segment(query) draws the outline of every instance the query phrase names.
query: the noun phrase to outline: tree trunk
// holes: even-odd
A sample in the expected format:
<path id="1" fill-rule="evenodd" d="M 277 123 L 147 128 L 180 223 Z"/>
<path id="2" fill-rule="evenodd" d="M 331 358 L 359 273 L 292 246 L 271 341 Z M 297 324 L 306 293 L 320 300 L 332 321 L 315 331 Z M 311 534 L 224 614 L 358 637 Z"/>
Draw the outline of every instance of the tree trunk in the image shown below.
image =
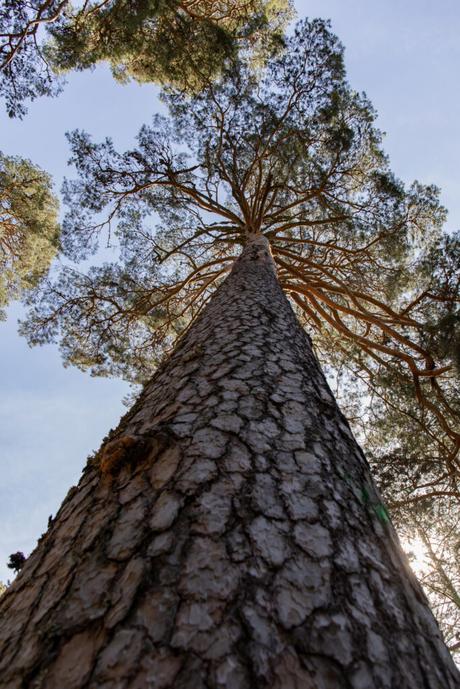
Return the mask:
<path id="1" fill-rule="evenodd" d="M 371 478 L 367 464 L 333 398 L 309 343 L 278 283 L 266 238 L 251 239 L 232 271 L 166 364 L 155 374 L 139 400 L 85 470 L 78 488 L 72 488 L 48 531 L 1 602 L 0 647 L 0 687 L 46 689 L 452 689 L 459 686 L 459 676 L 416 579 L 409 568 Z"/>

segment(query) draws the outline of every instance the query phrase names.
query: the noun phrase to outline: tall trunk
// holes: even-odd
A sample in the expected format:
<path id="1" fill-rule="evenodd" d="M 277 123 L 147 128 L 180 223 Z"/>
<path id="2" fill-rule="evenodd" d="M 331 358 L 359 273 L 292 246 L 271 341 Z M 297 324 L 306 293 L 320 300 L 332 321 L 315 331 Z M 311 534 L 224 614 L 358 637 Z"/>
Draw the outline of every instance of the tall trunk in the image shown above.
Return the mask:
<path id="1" fill-rule="evenodd" d="M 0 687 L 45 689 L 269 689 L 454 689 L 460 679 L 419 586 L 408 566 L 372 481 L 367 464 L 333 398 L 305 335 L 279 286 L 266 239 L 251 240 L 228 277 L 174 353 L 146 387 L 141 398 L 86 469 L 78 487 L 72 488 L 51 526 L 2 601 Z"/>

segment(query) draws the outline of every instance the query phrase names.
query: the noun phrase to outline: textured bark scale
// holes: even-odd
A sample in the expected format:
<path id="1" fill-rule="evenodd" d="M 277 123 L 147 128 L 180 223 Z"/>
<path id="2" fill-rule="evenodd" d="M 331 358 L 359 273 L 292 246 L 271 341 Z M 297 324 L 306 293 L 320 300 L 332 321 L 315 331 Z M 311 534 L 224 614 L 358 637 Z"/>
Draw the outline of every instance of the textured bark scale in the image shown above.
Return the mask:
<path id="1" fill-rule="evenodd" d="M 406 562 L 369 473 L 368 465 L 336 405 L 309 343 L 279 285 L 266 239 L 251 240 L 230 274 L 165 365 L 152 378 L 138 402 L 66 498 L 56 518 L 1 602 L 0 643 L 0 687 L 11 689 L 455 689 L 460 679 L 419 585 Z"/>

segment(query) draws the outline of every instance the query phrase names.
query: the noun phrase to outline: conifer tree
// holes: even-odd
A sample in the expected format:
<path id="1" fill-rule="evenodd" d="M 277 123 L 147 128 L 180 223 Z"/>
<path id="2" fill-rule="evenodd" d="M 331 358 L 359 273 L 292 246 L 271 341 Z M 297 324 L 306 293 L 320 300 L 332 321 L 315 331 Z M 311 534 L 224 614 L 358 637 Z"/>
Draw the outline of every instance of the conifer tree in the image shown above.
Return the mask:
<path id="1" fill-rule="evenodd" d="M 376 396 L 372 412 L 381 426 L 403 428 L 410 418 L 414 427 L 430 433 L 440 442 L 440 461 L 458 471 L 459 434 L 455 327 L 459 317 L 459 265 L 458 242 L 443 235 L 444 210 L 438 203 L 438 189 L 415 182 L 407 190 L 392 174 L 373 123 L 375 115 L 368 100 L 350 89 L 344 78 L 341 47 L 320 21 L 298 27 L 289 50 L 269 61 L 261 79 L 245 60 L 231 60 L 222 79 L 191 98 L 181 90 L 164 95 L 171 117 L 155 116 L 152 125 L 141 128 L 136 149 L 118 154 L 110 140 L 96 145 L 87 133 L 75 131 L 69 137 L 80 179 L 66 182 L 63 193 L 70 209 L 63 226 L 65 252 L 75 260 L 96 250 L 101 231 L 118 223 L 109 240 L 119 243 L 121 260 L 82 272 L 67 268 L 56 284 L 48 283 L 37 301 L 29 323 L 24 329 L 33 344 L 60 337 L 64 360 L 101 375 L 120 375 L 134 382 L 145 382 L 162 356 L 198 314 L 228 270 L 248 232 L 261 232 L 269 239 L 283 289 L 290 296 L 302 324 L 315 331 L 315 346 L 322 362 L 345 367 Z M 433 335 L 437 323 L 450 323 L 444 343 Z"/>
<path id="2" fill-rule="evenodd" d="M 0 153 L 0 309 L 8 304 L 12 299 L 16 299 L 37 285 L 47 272 L 59 246 L 59 226 L 57 221 L 58 203 L 52 191 L 50 178 L 45 172 L 27 160 L 16 157 L 6 156 Z M 0 310 L 0 317 L 4 317 L 4 312 Z"/>
<path id="3" fill-rule="evenodd" d="M 155 689 L 343 687 L 350 689 L 454 689 L 460 680 L 418 583 L 408 567 L 367 464 L 333 398 L 313 352 L 311 342 L 288 301 L 315 332 L 318 349 L 357 363 L 371 386 L 380 367 L 408 393 L 408 401 L 442 435 L 450 452 L 445 465 L 456 470 L 458 441 L 457 409 L 450 393 L 451 362 L 426 347 L 426 313 L 448 307 L 454 283 L 433 284 L 426 260 L 441 250 L 443 213 L 434 188 L 415 184 L 407 190 L 390 173 L 368 99 L 353 92 L 345 81 L 341 46 L 322 21 L 300 23 L 283 53 L 272 57 L 258 77 L 240 54 L 232 59 L 221 78 L 193 96 L 171 90 L 165 97 L 171 114 L 142 129 L 136 149 L 120 154 L 109 140 L 97 145 L 82 131 L 70 136 L 80 179 L 67 184 L 66 195 L 72 209 L 64 225 L 64 245 L 70 257 L 88 257 L 104 230 L 120 244 L 120 261 L 81 274 L 67 268 L 56 285 L 48 282 L 26 327 L 32 342 L 60 339 L 66 360 L 99 373 L 120 373 L 133 380 L 145 380 L 161 360 L 136 403 L 86 467 L 78 487 L 72 488 L 45 536 L 2 599 L 0 686 L 79 689 L 87 686 Z"/>
<path id="4" fill-rule="evenodd" d="M 99 2 L 85 1 L 74 6 L 69 0 L 5 0 L 0 11 L 0 96 L 5 97 L 8 115 L 22 117 L 26 111 L 24 102 L 42 95 L 57 95 L 62 87 L 60 72 L 91 67 L 101 61 L 109 62 L 117 79 L 123 80 L 134 78 L 139 81 L 174 85 L 191 90 L 200 89 L 206 79 L 218 76 L 226 58 L 244 46 L 259 59 L 281 44 L 283 29 L 293 14 L 288 0 L 103 0 Z"/>
<path id="5" fill-rule="evenodd" d="M 38 35 L 40 28 L 50 24 L 58 18 L 67 4 L 67 0 L 33 0 L 29 2 L 22 0 L 4 0 L 0 8 L 0 95 L 4 100 L 8 117 L 23 117 L 27 110 L 24 102 L 45 95 L 52 96 L 58 94 L 62 85 L 56 77 L 45 55 Z"/>

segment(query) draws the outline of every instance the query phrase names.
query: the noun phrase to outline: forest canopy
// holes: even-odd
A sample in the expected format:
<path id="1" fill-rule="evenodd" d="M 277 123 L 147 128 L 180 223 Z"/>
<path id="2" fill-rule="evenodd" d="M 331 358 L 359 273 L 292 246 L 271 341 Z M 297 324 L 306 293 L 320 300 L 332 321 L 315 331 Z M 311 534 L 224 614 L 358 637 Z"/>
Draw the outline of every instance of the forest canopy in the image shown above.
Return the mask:
<path id="1" fill-rule="evenodd" d="M 25 102 L 43 95 L 56 96 L 63 87 L 62 73 L 94 67 L 98 62 L 105 61 L 111 65 L 114 76 L 122 82 L 132 78 L 138 81 L 172 85 L 192 91 L 199 90 L 206 80 L 218 76 L 226 59 L 241 49 L 250 50 L 253 60 L 259 60 L 282 44 L 284 27 L 294 14 L 288 0 L 107 0 L 72 4 L 69 0 L 5 0 L 0 11 L 0 94 L 5 100 L 9 117 L 22 117 L 26 112 Z"/>

